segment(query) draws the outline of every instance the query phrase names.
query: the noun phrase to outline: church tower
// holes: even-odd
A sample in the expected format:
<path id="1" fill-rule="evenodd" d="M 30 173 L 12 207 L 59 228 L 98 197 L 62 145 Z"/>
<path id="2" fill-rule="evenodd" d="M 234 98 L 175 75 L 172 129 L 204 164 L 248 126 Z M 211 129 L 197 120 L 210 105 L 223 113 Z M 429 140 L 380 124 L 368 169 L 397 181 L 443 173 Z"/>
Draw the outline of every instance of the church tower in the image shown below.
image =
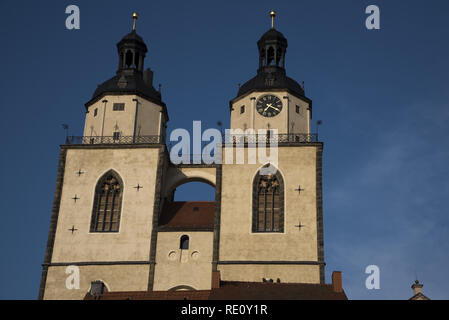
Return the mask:
<path id="1" fill-rule="evenodd" d="M 85 104 L 86 114 L 83 137 L 68 137 L 66 144 L 61 146 L 55 194 L 39 295 L 39 299 L 82 299 L 89 290 L 101 290 L 138 291 L 147 290 L 154 270 L 154 259 L 150 257 L 156 231 L 163 169 L 168 159 L 165 143 L 165 131 L 168 114 L 160 92 L 153 87 L 153 71 L 144 69 L 144 63 L 147 52 L 146 44 L 136 31 L 137 14 L 133 14 L 134 24 L 132 31 L 123 37 L 117 45 L 118 55 L 118 67 L 116 75 L 98 86 L 90 100 Z M 79 289 L 66 286 L 66 279 L 71 275 L 76 276 L 79 270 Z M 77 273 L 71 267 L 76 267 Z"/>
<path id="2" fill-rule="evenodd" d="M 323 145 L 310 130 L 312 101 L 305 95 L 304 88 L 286 74 L 287 38 L 274 28 L 275 12 L 271 11 L 272 26 L 257 42 L 259 59 L 256 76 L 240 86 L 236 97 L 230 101 L 230 126 L 233 131 L 218 146 L 225 161 L 174 164 L 171 160 L 165 139 L 168 114 L 160 92 L 153 87 L 153 72 L 143 67 L 148 48 L 136 31 L 137 14 L 133 15 L 133 30 L 117 43 L 118 67 L 115 75 L 97 87 L 91 99 L 85 104 L 86 114 L 83 137 L 68 137 L 60 151 L 56 187 L 39 294 L 39 299 L 98 299 L 106 296 L 112 299 L 166 298 L 239 299 L 257 299 L 270 298 L 270 292 L 279 292 L 278 299 L 346 298 L 341 286 L 341 272 L 333 273 L 333 286 L 325 285 L 322 198 L 322 157 Z M 193 181 L 206 183 L 215 188 L 215 202 L 176 202 L 173 197 L 177 187 Z M 261 160 L 259 140 L 267 143 L 266 157 Z M 257 154 L 257 161 L 249 161 L 249 154 Z M 243 153 L 246 161 L 238 162 L 237 156 Z"/>
<path id="3" fill-rule="evenodd" d="M 277 163 L 262 163 L 260 157 L 256 163 L 229 164 L 225 158 L 222 170 L 219 260 L 218 265 L 222 279 L 230 281 L 259 281 L 269 279 L 290 283 L 307 283 L 324 284 L 324 254 L 322 208 L 322 156 L 323 144 L 317 140 L 317 134 L 310 134 L 310 124 L 312 101 L 305 96 L 304 88 L 286 75 L 286 54 L 288 43 L 283 34 L 274 28 L 274 18 L 276 14 L 271 12 L 272 26 L 257 42 L 259 57 L 257 75 L 241 86 L 236 97 L 230 101 L 231 117 L 231 129 L 243 131 L 254 129 L 252 134 L 235 135 L 231 134 L 228 138 L 226 147 L 233 149 L 232 155 L 234 162 L 238 153 L 244 150 L 246 159 L 261 137 L 258 130 L 264 129 L 269 131 L 262 137 L 268 144 L 268 153 L 277 152 Z M 268 175 L 259 170 L 268 165 L 275 166 L 276 172 Z M 270 134 L 274 129 L 278 132 Z M 222 154 L 230 154 L 224 150 Z"/>

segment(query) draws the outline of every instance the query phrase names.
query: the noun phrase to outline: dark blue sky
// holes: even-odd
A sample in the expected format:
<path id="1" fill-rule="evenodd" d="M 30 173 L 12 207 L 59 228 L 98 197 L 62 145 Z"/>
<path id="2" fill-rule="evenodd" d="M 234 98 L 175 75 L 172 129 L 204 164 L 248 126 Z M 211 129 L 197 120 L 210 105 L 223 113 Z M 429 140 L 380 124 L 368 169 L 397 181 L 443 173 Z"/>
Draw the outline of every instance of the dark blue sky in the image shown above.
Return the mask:
<path id="1" fill-rule="evenodd" d="M 449 142 L 449 24 L 449 4 L 448 0 L 416 1 L 346 0 L 336 1 L 51 1 L 40 2 L 1 0 L 0 5 L 1 62 L 0 85 L 1 126 L 4 130 L 1 161 L 1 208 L 0 240 L 1 246 L 0 299 L 36 299 L 48 232 L 56 175 L 59 145 L 65 141 L 61 123 L 70 124 L 70 134 L 82 135 L 85 103 L 90 99 L 97 85 L 115 74 L 117 63 L 116 43 L 131 30 L 131 13 L 136 10 L 141 15 L 136 28 L 149 47 L 146 63 L 155 73 L 155 82 L 162 84 L 163 97 L 170 115 L 169 130 L 192 127 L 192 120 L 203 120 L 203 128 L 215 127 L 218 120 L 229 126 L 229 100 L 235 97 L 238 83 L 243 83 L 255 75 L 258 64 L 256 41 L 269 27 L 268 11 L 273 8 L 277 11 L 276 28 L 286 36 L 289 42 L 286 60 L 287 74 L 299 82 L 305 81 L 306 93 L 313 101 L 314 122 L 321 118 L 320 137 L 324 142 L 324 210 L 326 279 L 329 283 L 332 270 L 342 270 L 344 288 L 351 299 L 408 299 L 412 294 L 410 286 L 416 275 L 424 284 L 424 293 L 433 299 L 449 299 Z M 368 31 L 365 27 L 365 7 L 375 3 L 381 8 L 381 31 Z M 81 12 L 81 29 L 69 31 L 65 27 L 65 7 L 71 4 L 79 5 Z M 378 265 L 381 271 L 380 290 L 369 291 L 365 287 L 365 267 L 372 264 Z M 181 188 L 178 198 L 197 200 L 190 188 Z M 206 190 L 206 198 L 213 194 L 206 187 L 198 190 Z"/>

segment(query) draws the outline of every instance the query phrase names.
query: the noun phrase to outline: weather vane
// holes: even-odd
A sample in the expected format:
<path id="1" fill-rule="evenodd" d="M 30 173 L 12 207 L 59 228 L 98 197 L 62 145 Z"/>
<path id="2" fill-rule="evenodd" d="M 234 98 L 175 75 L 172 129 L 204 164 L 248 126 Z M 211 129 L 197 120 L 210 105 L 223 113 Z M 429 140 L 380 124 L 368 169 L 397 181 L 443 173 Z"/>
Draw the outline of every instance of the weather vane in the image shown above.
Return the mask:
<path id="1" fill-rule="evenodd" d="M 133 31 L 135 31 L 136 27 L 136 22 L 139 16 L 135 11 L 132 16 L 133 20 Z"/>
<path id="2" fill-rule="evenodd" d="M 276 16 L 276 12 L 273 10 L 272 9 L 270 13 L 271 19 L 271 28 L 274 28 L 274 19 Z"/>

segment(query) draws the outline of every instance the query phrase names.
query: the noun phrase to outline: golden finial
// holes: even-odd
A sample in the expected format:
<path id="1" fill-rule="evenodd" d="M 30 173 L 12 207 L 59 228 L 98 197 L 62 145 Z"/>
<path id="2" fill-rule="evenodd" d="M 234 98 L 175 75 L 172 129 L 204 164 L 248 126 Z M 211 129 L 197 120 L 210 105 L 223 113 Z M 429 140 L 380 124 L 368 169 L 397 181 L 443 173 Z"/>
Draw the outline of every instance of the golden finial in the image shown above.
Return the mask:
<path id="1" fill-rule="evenodd" d="M 135 11 L 132 16 L 133 20 L 133 31 L 135 31 L 136 27 L 136 22 L 139 16 Z"/>
<path id="2" fill-rule="evenodd" d="M 276 16 L 276 12 L 273 10 L 272 9 L 270 13 L 271 21 L 271 28 L 274 28 L 274 19 Z"/>

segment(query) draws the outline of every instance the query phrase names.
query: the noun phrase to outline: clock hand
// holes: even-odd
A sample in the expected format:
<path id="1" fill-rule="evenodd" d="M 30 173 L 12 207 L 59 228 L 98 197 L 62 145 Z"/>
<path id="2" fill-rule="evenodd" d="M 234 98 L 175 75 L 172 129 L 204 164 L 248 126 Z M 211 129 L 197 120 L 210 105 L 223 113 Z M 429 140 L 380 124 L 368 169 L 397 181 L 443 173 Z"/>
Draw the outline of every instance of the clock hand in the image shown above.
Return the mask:
<path id="1" fill-rule="evenodd" d="M 281 111 L 277 108 L 272 106 L 270 106 L 271 108 L 276 110 L 280 112 Z"/>

